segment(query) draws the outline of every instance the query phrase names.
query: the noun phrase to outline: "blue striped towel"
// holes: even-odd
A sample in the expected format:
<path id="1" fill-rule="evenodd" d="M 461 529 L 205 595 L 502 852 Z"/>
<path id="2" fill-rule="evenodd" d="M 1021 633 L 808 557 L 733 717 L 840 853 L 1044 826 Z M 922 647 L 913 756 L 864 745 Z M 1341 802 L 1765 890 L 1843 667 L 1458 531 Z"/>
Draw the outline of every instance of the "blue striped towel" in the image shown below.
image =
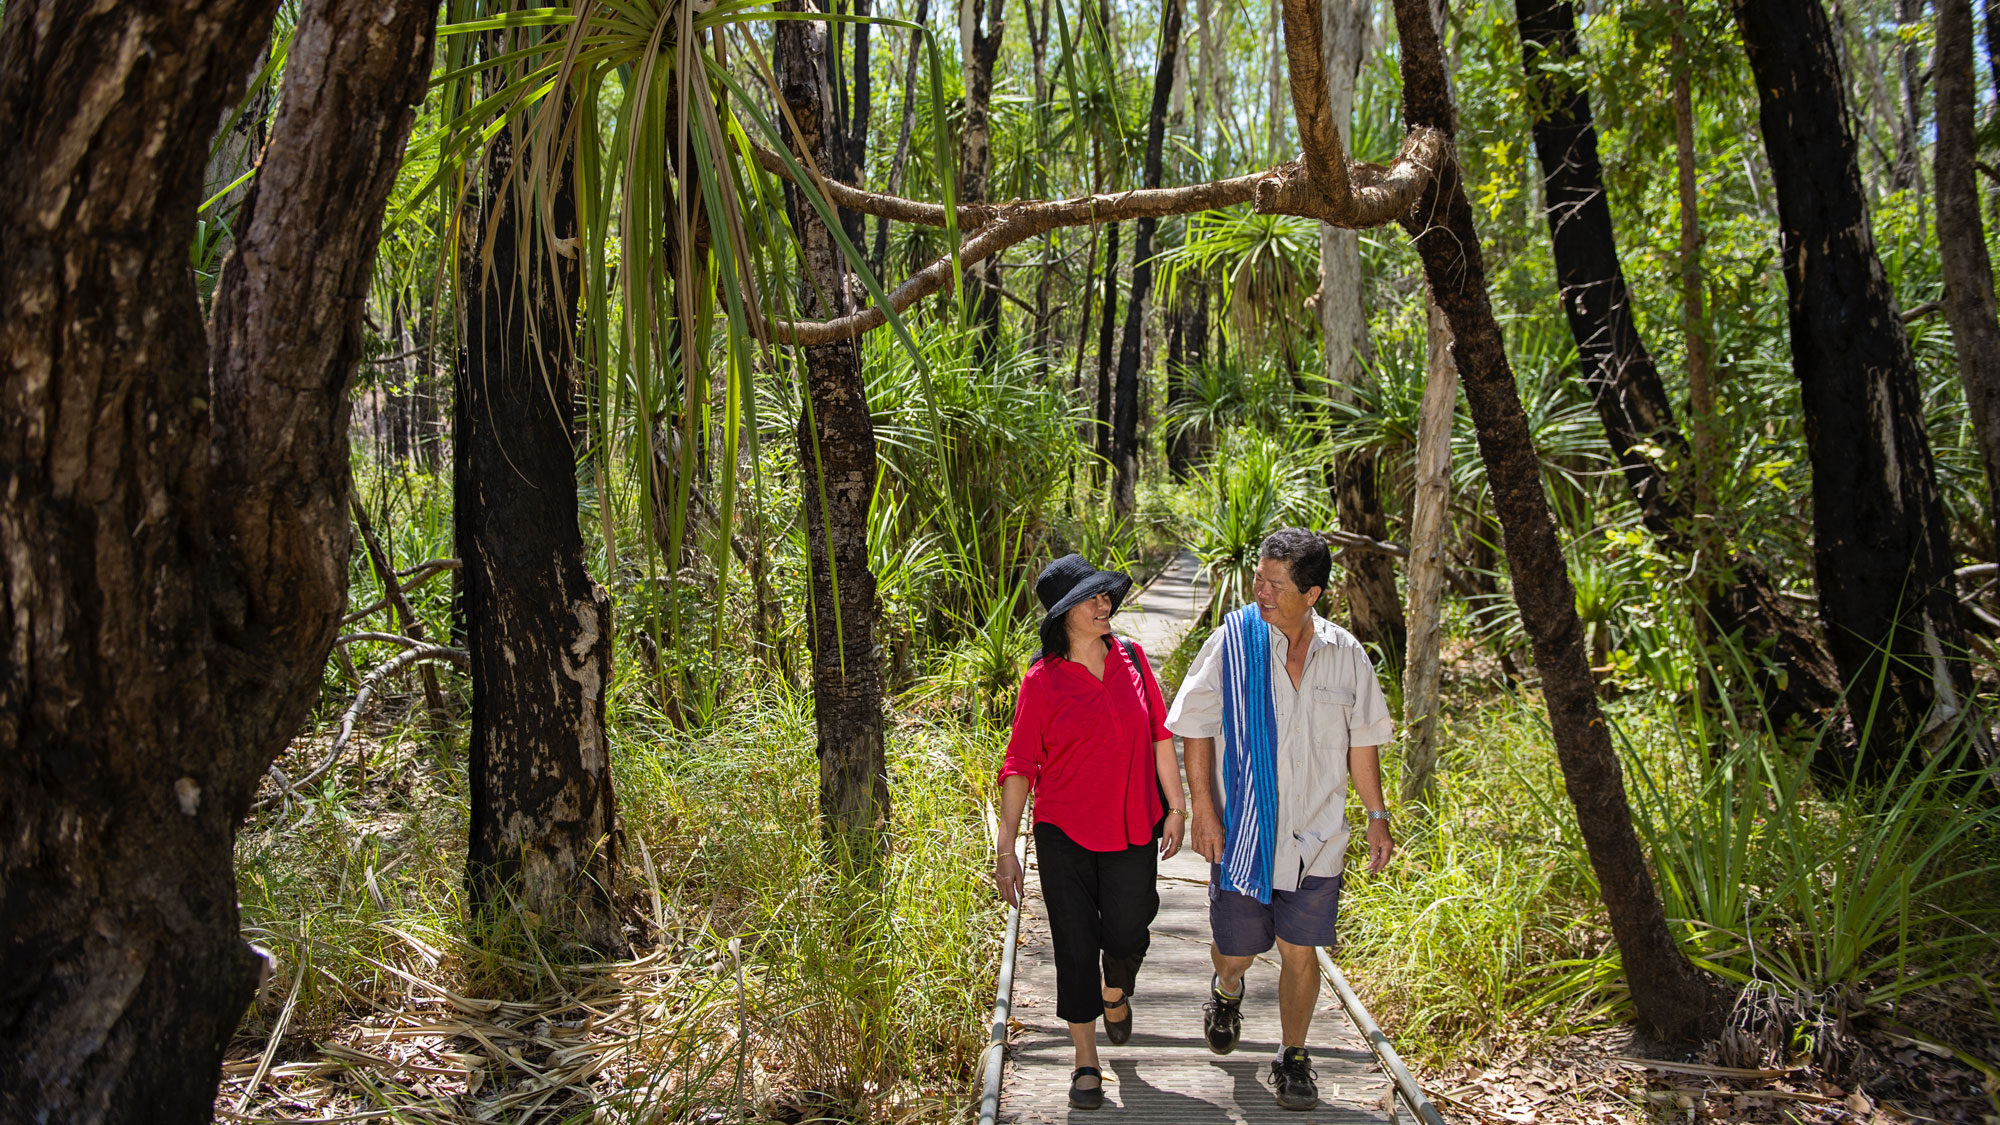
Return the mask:
<path id="1" fill-rule="evenodd" d="M 1220 889 L 1254 895 L 1261 904 L 1271 901 L 1277 820 L 1276 727 L 1271 688 L 1269 633 L 1254 602 L 1226 616 L 1224 624 L 1222 683 L 1225 744 L 1224 758 L 1225 834 Z"/>

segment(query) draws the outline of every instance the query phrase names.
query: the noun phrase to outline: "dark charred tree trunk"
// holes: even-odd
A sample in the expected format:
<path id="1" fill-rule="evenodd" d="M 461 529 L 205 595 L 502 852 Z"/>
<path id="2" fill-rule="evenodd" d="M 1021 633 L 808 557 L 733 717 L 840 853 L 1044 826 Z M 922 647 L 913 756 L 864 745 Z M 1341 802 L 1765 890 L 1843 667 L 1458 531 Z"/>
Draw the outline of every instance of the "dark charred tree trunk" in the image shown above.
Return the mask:
<path id="1" fill-rule="evenodd" d="M 814 712 L 818 735 L 821 810 L 825 831 L 867 853 L 879 849 L 890 815 L 882 701 L 883 679 L 874 637 L 877 612 L 874 578 L 868 568 L 867 518 L 875 481 L 877 453 L 857 341 L 803 348 L 807 404 L 796 429 L 810 545 Z M 831 138 L 823 128 L 831 111 L 824 82 L 825 25 L 815 21 L 781 20 L 776 31 L 777 74 L 785 100 L 800 131 L 789 139 L 801 156 L 824 161 Z M 848 269 L 828 230 L 805 201 L 793 199 L 789 208 L 808 276 L 800 281 L 797 298 L 801 317 L 828 318 L 852 313 Z M 788 0 L 780 10 L 803 10 L 798 0 Z"/>
<path id="2" fill-rule="evenodd" d="M 1617 248 L 1588 96 L 1574 69 L 1579 52 L 1571 0 L 1515 0 L 1537 152 L 1544 173 L 1546 209 L 1563 308 L 1578 349 L 1579 365 L 1606 435 L 1647 528 L 1667 550 L 1685 558 L 1694 552 L 1695 540 L 1690 531 L 1695 480 L 1685 472 L 1673 474 L 1644 451 L 1649 445 L 1666 449 L 1677 464 L 1688 465 L 1692 456 L 1645 340 L 1640 336 Z M 1817 636 L 1780 598 L 1761 563 L 1739 557 L 1732 575 L 1712 583 L 1701 603 L 1722 635 L 1739 632 L 1746 649 L 1771 653 L 1768 670 L 1760 663 L 1754 685 L 1774 730 L 1814 722 L 1838 708 L 1842 700 L 1839 672 Z"/>
<path id="3" fill-rule="evenodd" d="M 886 192 L 893 195 L 900 190 L 902 176 L 908 155 L 915 117 L 914 85 L 923 44 L 913 32 L 910 37 L 904 75 L 902 112 L 897 144 L 893 154 Z M 871 265 L 878 277 L 882 275 L 886 261 L 888 230 L 888 218 L 877 217 Z M 918 0 L 913 22 L 921 26 L 927 25 L 928 0 Z"/>
<path id="4" fill-rule="evenodd" d="M 1134 509 L 1139 447 L 1140 383 L 1139 376 L 1145 313 L 1152 282 L 1152 240 L 1157 220 L 1149 216 L 1136 220 L 1131 288 L 1126 304 L 1126 315 L 1117 371 L 1111 451 L 1114 470 L 1113 507 L 1118 516 L 1127 516 Z M 1166 118 L 1179 55 L 1184 0 L 1166 0 L 1161 18 L 1160 47 L 1149 117 L 1143 171 L 1145 189 L 1161 187 Z"/>
<path id="5" fill-rule="evenodd" d="M 848 88 L 850 95 L 839 136 L 830 139 L 836 158 L 834 166 L 836 179 L 865 189 L 867 139 L 872 108 L 872 76 L 870 54 L 870 23 L 858 22 L 850 25 L 837 23 L 834 27 L 851 26 L 853 31 L 852 79 Z M 838 211 L 844 232 L 858 252 L 865 244 L 864 216 L 860 213 L 843 208 Z M 870 16 L 870 0 L 854 0 L 854 14 L 860 17 Z"/>
<path id="6" fill-rule="evenodd" d="M 1005 0 L 971 0 L 960 8 L 961 18 L 971 18 L 971 29 L 961 34 L 972 52 L 965 62 L 964 120 L 962 125 L 959 199 L 963 202 L 980 202 L 988 199 L 991 168 L 990 104 L 995 66 L 1005 34 Z M 996 254 L 968 267 L 966 282 L 970 289 L 974 321 L 981 329 L 979 350 L 984 357 L 997 341 L 1001 312 L 1001 257 Z"/>
<path id="7" fill-rule="evenodd" d="M 1595 693 L 1574 594 L 1543 488 L 1538 457 L 1487 291 L 1481 245 L 1455 161 L 1446 161 L 1404 224 L 1417 246 L 1432 294 L 1448 320 L 1454 339 L 1452 350 L 1473 419 L 1494 505 L 1500 515 L 1515 598 L 1531 642 L 1566 787 L 1595 872 L 1643 1030 L 1662 1039 L 1694 1039 L 1715 1026 L 1721 1013 L 1716 988 L 1684 956 L 1669 931 L 1623 788 L 1622 771 Z M 1455 116 L 1429 0 L 1394 0 L 1401 43 L 1406 126 L 1430 126 L 1455 135 Z"/>
<path id="8" fill-rule="evenodd" d="M 1112 456 L 1112 432 L 1113 398 L 1111 378 L 1111 365 L 1114 328 L 1116 321 L 1120 224 L 1112 223 L 1108 225 L 1105 257 L 1102 265 L 1103 277 L 1103 293 L 1096 362 L 1096 428 L 1095 447 L 1097 455 L 1108 465 Z"/>
<path id="9" fill-rule="evenodd" d="M 1864 776 L 1880 776 L 1924 733 L 1957 727 L 1971 682 L 1964 660 L 1952 555 L 1922 414 L 1921 394 L 1910 346 L 1872 241 L 1831 29 L 1819 0 L 1735 0 L 1735 16 L 1759 90 L 1761 130 L 1776 186 L 1795 373 L 1800 383 L 1813 480 L 1814 550 L 1822 619 L 1857 724 L 1868 732 L 1855 765 Z"/>
<path id="10" fill-rule="evenodd" d="M 193 9 L 14 0 L 0 22 L 0 286 L 0 535 L 11 560 L 0 588 L 0 1119 L 57 1122 L 204 1122 L 211 1119 L 223 1050 L 254 990 L 260 964 L 240 936 L 232 842 L 266 768 L 309 714 L 342 612 L 349 549 L 348 387 L 362 347 L 361 317 L 384 207 L 428 72 L 434 7 L 310 0 L 299 13 L 283 100 L 216 288 L 208 336 L 187 259 L 209 141 L 263 49 L 276 4 L 254 0 Z"/>
<path id="11" fill-rule="evenodd" d="M 613 894 L 616 863 L 613 790 L 603 712 L 611 667 L 610 601 L 586 570 L 576 491 L 574 322 L 578 296 L 578 259 L 557 255 L 551 242 L 576 237 L 577 214 L 567 155 L 533 157 L 526 130 L 499 134 L 489 147 L 481 212 L 461 270 L 468 283 L 464 342 L 457 371 L 454 449 L 454 521 L 462 569 L 473 688 L 469 753 L 470 813 L 467 884 L 472 911 L 503 916 L 518 902 L 530 925 L 604 953 L 624 948 Z M 513 173 L 517 159 L 551 170 L 548 230 Z"/>
<path id="12" fill-rule="evenodd" d="M 1168 339 L 1167 376 L 1167 401 L 1169 410 L 1187 398 L 1187 384 L 1206 362 L 1208 327 L 1208 302 L 1205 284 L 1196 278 L 1183 278 L 1175 299 Z M 1167 453 L 1169 468 L 1177 480 L 1186 478 L 1194 458 L 1198 435 L 1189 428 L 1181 427 L 1169 435 Z"/>
<path id="13" fill-rule="evenodd" d="M 1986 248 L 1975 170 L 1977 152 L 1975 109 L 1978 98 L 1974 62 L 1974 26 L 1970 0 L 1938 0 L 1937 18 L 1935 188 L 1937 200 L 1939 248 L 1945 282 L 1944 307 L 1951 328 L 1961 379 L 1984 463 L 1988 488 L 1988 529 L 1995 558 L 2000 558 L 2000 461 L 2000 313 L 1996 313 L 1993 270 Z"/>

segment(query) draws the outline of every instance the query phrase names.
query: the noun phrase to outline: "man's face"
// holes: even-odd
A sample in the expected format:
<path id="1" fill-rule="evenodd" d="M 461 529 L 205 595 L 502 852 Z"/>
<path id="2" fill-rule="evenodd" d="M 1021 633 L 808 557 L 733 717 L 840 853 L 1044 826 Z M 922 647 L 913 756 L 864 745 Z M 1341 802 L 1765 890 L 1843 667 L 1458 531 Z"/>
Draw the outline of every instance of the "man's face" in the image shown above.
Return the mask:
<path id="1" fill-rule="evenodd" d="M 1253 580 L 1252 592 L 1264 621 L 1287 632 L 1293 631 L 1304 621 L 1322 593 L 1322 588 L 1317 586 L 1302 591 L 1294 584 L 1289 561 L 1264 558 L 1259 561 Z"/>

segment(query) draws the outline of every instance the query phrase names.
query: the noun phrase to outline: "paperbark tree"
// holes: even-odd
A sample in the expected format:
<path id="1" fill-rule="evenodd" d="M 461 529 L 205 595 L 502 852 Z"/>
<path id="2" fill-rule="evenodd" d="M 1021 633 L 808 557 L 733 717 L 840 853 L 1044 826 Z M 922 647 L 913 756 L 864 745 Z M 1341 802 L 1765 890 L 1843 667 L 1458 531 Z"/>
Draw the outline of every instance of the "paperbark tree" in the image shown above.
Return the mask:
<path id="1" fill-rule="evenodd" d="M 460 272 L 466 283 L 464 342 L 457 368 L 454 420 L 454 514 L 472 678 L 469 783 L 468 903 L 473 912 L 506 915 L 517 903 L 530 927 L 604 953 L 624 946 L 615 903 L 614 798 L 603 710 L 611 672 L 612 620 L 608 595 L 589 576 L 577 514 L 576 453 L 572 442 L 578 259 L 557 253 L 553 243 L 578 235 L 572 157 L 534 150 L 543 132 L 530 125 L 498 134 L 488 149 L 480 212 Z"/>
<path id="2" fill-rule="evenodd" d="M 803 348 L 806 401 L 796 432 L 810 547 L 814 705 L 820 768 L 820 804 L 825 830 L 866 850 L 878 847 L 890 815 L 882 701 L 883 680 L 874 638 L 877 610 L 874 577 L 868 568 L 867 521 L 876 475 L 876 448 L 857 342 L 850 338 Z M 822 22 L 788 19 L 776 23 L 777 78 L 797 131 L 788 138 L 798 155 L 824 165 L 829 155 L 831 107 L 823 76 L 827 33 Z M 787 203 L 806 275 L 798 284 L 797 306 L 806 317 L 850 316 L 852 292 L 846 260 L 819 215 L 794 191 Z M 800 0 L 787 0 L 779 10 L 803 11 Z M 789 342 L 782 328 L 775 338 Z"/>
<path id="3" fill-rule="evenodd" d="M 1364 379 L 1368 342 L 1358 232 L 1324 223 L 1320 224 L 1321 272 L 1318 312 L 1322 333 L 1325 371 L 1329 397 L 1351 402 L 1354 387 Z M 1407 649 L 1408 634 L 1391 557 L 1376 552 L 1350 552 L 1343 557 L 1341 595 L 1347 607 L 1349 626 L 1361 641 L 1378 646 L 1392 665 L 1401 662 Z M 1371 30 L 1373 0 L 1322 0 L 1323 61 L 1331 116 L 1344 144 L 1349 143 L 1354 89 Z M 1378 493 L 1377 459 L 1372 452 L 1359 452 L 1344 459 L 1329 472 L 1341 528 L 1378 540 L 1388 539 L 1386 514 Z"/>
<path id="4" fill-rule="evenodd" d="M 1721 1014 L 1714 985 L 1687 960 L 1669 931 L 1623 788 L 1621 768 L 1596 696 L 1574 594 L 1543 488 L 1538 458 L 1486 285 L 1481 243 L 1455 163 L 1446 159 L 1403 224 L 1417 246 L 1431 291 L 1452 332 L 1452 350 L 1475 426 L 1495 509 L 1500 516 L 1515 599 L 1535 657 L 1560 766 L 1621 956 L 1640 1024 L 1649 1034 L 1666 1039 L 1696 1038 L 1717 1025 Z M 1394 0 L 1401 43 L 1406 126 L 1436 128 L 1448 138 L 1455 133 L 1455 114 L 1428 0 Z"/>
<path id="5" fill-rule="evenodd" d="M 1923 420 L 1921 391 L 1908 341 L 1872 239 L 1831 28 L 1819 0 L 1734 0 L 1734 14 L 1759 91 L 1761 131 L 1776 187 L 1795 374 L 1800 383 L 1813 480 L 1814 556 L 1822 619 L 1858 725 L 1867 732 L 1856 766 L 1864 775 L 1879 776 L 1922 736 L 1954 728 L 1963 716 L 1971 677 L 1965 664 L 1950 545 Z"/>
<path id="6" fill-rule="evenodd" d="M 1409 643 L 1404 673 L 1404 769 L 1401 789 L 1404 800 L 1424 799 L 1432 789 L 1438 746 L 1437 711 L 1441 673 L 1441 616 L 1452 465 L 1450 439 L 1458 391 L 1458 374 L 1450 354 L 1451 337 L 1443 316 L 1433 300 L 1428 309 L 1426 388 L 1420 407 L 1415 457 L 1409 564 Z"/>
<path id="7" fill-rule="evenodd" d="M 1937 16 L 1935 185 L 1940 255 L 1945 284 L 1943 306 L 1950 325 L 1962 383 L 1985 468 L 1988 487 L 1988 532 L 1994 536 L 1991 548 L 2000 555 L 2000 453 L 2000 315 L 1996 314 L 1993 271 L 1986 247 L 1976 179 L 1975 105 L 1978 99 L 1974 66 L 1973 17 L 1969 0 L 1938 0 Z"/>
<path id="8" fill-rule="evenodd" d="M 13 0 L 0 20 L 0 256 L 0 537 L 10 557 L 0 594 L 0 1018 L 0 1118 L 25 1122 L 196 1122 L 211 1118 L 223 1049 L 254 989 L 260 964 L 241 939 L 232 861 L 234 836 L 266 768 L 308 715 L 341 615 L 350 547 L 347 395 L 383 209 L 426 78 L 436 8 L 381 0 L 308 0 L 299 11 L 282 101 L 205 329 L 188 260 L 208 143 L 225 108 L 241 95 L 277 7 L 268 0 L 222 0 L 202 8 Z"/>
<path id="9" fill-rule="evenodd" d="M 1652 355 L 1638 330 L 1616 243 L 1590 103 L 1576 66 L 1580 54 L 1571 0 L 1515 0 L 1535 145 L 1544 174 L 1546 210 L 1562 305 L 1578 350 L 1579 366 L 1604 431 L 1646 527 L 1666 550 L 1685 558 L 1696 554 L 1694 474 L 1667 464 L 1691 465 L 1693 452 L 1680 429 Z M 1704 585 L 1700 603 L 1721 634 L 1739 634 L 1746 650 L 1770 652 L 1770 668 L 1758 665 L 1754 685 L 1774 728 L 1815 722 L 1838 707 L 1842 698 L 1837 670 L 1820 641 L 1783 601 L 1763 566 L 1755 559 L 1735 559 L 1726 577 L 1713 557 L 1700 561 L 1717 579 Z M 1831 750 L 1848 746 L 1838 735 L 1823 744 Z M 1665 463 L 1650 450 L 1665 450 Z"/>
<path id="10" fill-rule="evenodd" d="M 1152 239 L 1158 218 L 1144 215 L 1135 225 L 1131 290 L 1127 298 L 1125 323 L 1118 361 L 1111 451 L 1114 470 L 1113 509 L 1119 517 L 1129 516 L 1135 505 L 1135 490 L 1138 467 L 1139 371 L 1145 312 L 1152 285 Z M 1162 177 L 1165 124 L 1179 55 L 1184 0 L 1165 0 L 1160 25 L 1160 48 L 1150 110 L 1143 169 L 1144 188 L 1159 189 Z"/>

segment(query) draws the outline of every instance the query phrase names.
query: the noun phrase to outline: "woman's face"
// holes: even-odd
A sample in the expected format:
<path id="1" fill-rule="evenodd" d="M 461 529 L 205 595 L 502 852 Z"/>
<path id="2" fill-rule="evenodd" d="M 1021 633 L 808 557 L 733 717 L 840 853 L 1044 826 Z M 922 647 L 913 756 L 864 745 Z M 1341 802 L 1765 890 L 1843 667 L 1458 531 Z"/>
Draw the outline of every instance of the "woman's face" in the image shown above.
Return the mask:
<path id="1" fill-rule="evenodd" d="M 1073 636 L 1096 637 L 1108 632 L 1113 603 L 1109 593 L 1101 593 L 1070 608 L 1065 615 L 1065 627 Z"/>

